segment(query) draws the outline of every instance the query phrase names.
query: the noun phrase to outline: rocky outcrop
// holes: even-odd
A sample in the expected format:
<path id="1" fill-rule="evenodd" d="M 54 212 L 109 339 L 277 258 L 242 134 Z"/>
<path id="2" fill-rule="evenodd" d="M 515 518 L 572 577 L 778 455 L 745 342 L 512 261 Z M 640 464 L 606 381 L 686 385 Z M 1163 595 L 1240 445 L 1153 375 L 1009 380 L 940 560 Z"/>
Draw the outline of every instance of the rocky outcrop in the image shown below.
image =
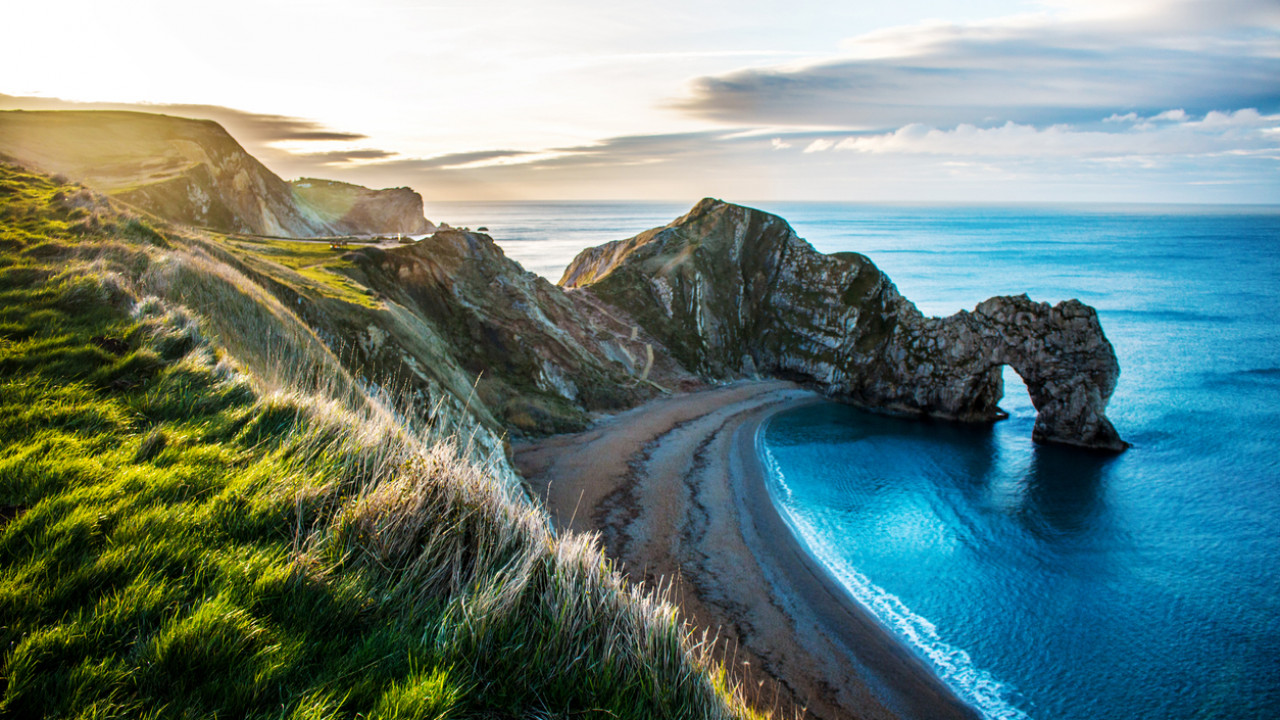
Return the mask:
<path id="1" fill-rule="evenodd" d="M 941 319 L 907 315 L 900 321 L 882 351 L 881 361 L 867 376 L 859 389 L 862 402 L 881 407 L 969 421 L 986 421 L 1003 417 L 996 404 L 1003 395 L 1001 367 L 1009 364 L 1023 380 L 1038 414 L 1032 436 L 1038 441 L 1117 451 L 1127 447 L 1103 413 L 1121 371 L 1113 349 L 1103 333 L 1094 309 L 1073 299 L 1054 305 L 1034 302 L 1026 296 L 989 298 L 972 310 Z"/>
<path id="2" fill-rule="evenodd" d="M 677 363 L 662 345 L 625 313 L 584 294 L 568 294 L 509 259 L 487 234 L 444 229 L 417 243 L 389 249 L 367 248 L 344 255 L 354 263 L 353 279 L 376 292 L 386 307 L 401 308 L 419 318 L 419 331 L 399 344 L 404 347 L 433 338 L 424 349 L 400 352 L 420 363 L 412 372 L 437 373 L 438 368 L 421 366 L 456 362 L 478 400 L 501 425 L 523 434 L 542 434 L 580 429 L 588 423 L 591 412 L 627 408 L 665 390 L 689 389 L 702 383 Z M 386 353 L 394 343 L 380 337 L 380 352 Z M 455 389 L 454 393 L 466 397 L 470 388 Z"/>
<path id="3" fill-rule="evenodd" d="M 172 222 L 229 232 L 288 237 L 306 237 L 397 232 L 426 233 L 432 229 L 423 216 L 421 197 L 406 188 L 378 191 L 337 183 L 344 189 L 317 194 L 314 207 L 290 185 L 253 157 L 216 122 L 144 113 L 104 111 L 0 111 L 0 152 L 28 167 L 64 176 Z"/>
<path id="4" fill-rule="evenodd" d="M 309 209 L 337 234 L 347 235 L 368 234 L 424 234 L 434 232 L 437 227 L 424 217 L 423 199 L 418 193 L 406 187 L 375 190 L 352 184 L 313 178 L 302 178 L 290 183 L 298 201 Z"/>
<path id="5" fill-rule="evenodd" d="M 691 370 L 711 378 L 761 374 L 803 379 L 817 384 L 833 396 L 873 408 L 968 421 L 991 421 L 1003 416 L 996 403 L 1002 395 L 1001 365 L 1011 365 L 1024 380 L 1038 412 L 1034 439 L 1116 451 L 1127 447 L 1103 413 L 1119 374 L 1119 365 L 1092 308 L 1072 300 L 1053 307 L 1021 297 L 994 298 L 948 318 L 925 318 L 866 257 L 855 253 L 821 254 L 797 236 L 784 220 L 767 213 L 707 198 L 670 225 L 582 252 L 566 270 L 560 285 L 593 296 L 628 313 Z"/>

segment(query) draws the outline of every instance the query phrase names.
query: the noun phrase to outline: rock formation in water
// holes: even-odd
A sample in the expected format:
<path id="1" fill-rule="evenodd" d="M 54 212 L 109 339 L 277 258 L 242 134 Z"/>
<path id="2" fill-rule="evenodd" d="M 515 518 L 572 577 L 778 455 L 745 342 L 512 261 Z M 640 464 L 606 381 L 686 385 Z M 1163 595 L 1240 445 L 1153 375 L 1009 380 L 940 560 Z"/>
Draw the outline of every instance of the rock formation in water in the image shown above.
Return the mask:
<path id="1" fill-rule="evenodd" d="M 169 221 L 226 232 L 288 237 L 307 237 L 354 234 L 421 233 L 433 229 L 422 215 L 422 198 L 407 188 L 377 191 L 337 182 L 334 187 L 297 188 L 281 179 L 250 154 L 216 122 L 146 113 L 105 111 L 0 111 L 0 152 L 27 167 L 64 176 Z"/>
<path id="2" fill-rule="evenodd" d="M 1118 362 L 1092 308 L 1072 299 L 1053 307 L 1022 297 L 996 297 L 948 318 L 925 318 L 866 257 L 855 253 L 819 254 L 778 216 L 706 198 L 671 225 L 583 251 L 566 270 L 560 285 L 587 293 L 628 313 L 691 370 L 711 378 L 764 374 L 809 380 L 834 396 L 871 408 L 967 421 L 991 421 L 1004 416 L 996 405 L 1002 394 L 1001 365 L 1011 365 L 1025 381 L 1038 414 L 1033 436 L 1036 440 L 1118 451 L 1127 447 L 1103 413 L 1119 374 Z"/>

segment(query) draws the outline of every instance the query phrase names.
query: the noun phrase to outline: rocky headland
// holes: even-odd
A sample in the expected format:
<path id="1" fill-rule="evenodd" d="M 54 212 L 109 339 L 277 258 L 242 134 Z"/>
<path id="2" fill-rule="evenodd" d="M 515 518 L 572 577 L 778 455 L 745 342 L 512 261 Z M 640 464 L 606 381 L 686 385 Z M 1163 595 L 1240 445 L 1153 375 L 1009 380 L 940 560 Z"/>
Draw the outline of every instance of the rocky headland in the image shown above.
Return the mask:
<path id="1" fill-rule="evenodd" d="M 375 234 L 425 234 L 436 231 L 436 225 L 425 218 L 422 196 L 408 187 L 391 188 L 376 190 L 353 184 L 314 178 L 300 178 L 289 183 L 299 203 L 313 211 L 335 234 L 346 235 Z"/>
<path id="2" fill-rule="evenodd" d="M 509 259 L 487 234 L 450 229 L 441 230 L 417 243 L 386 249 L 362 248 L 347 255 L 355 267 L 349 273 L 358 282 L 373 290 L 386 306 L 400 308 L 417 320 L 417 332 L 393 332 L 374 323 L 353 330 L 360 350 L 371 364 L 404 363 L 404 376 L 450 375 L 455 394 L 472 395 L 495 425 L 522 435 L 540 435 L 584 429 L 592 412 L 621 410 L 662 393 L 701 386 L 702 381 L 675 361 L 663 345 L 621 311 L 603 304 L 588 294 L 567 293 Z"/>
<path id="3" fill-rule="evenodd" d="M 867 257 L 856 253 L 819 254 L 782 219 L 765 212 L 706 198 L 672 224 L 581 252 L 568 267 L 559 283 L 573 294 L 586 293 L 629 314 L 691 370 L 711 380 L 768 375 L 810 382 L 832 397 L 882 411 L 984 423 L 1003 417 L 997 405 L 1003 393 L 1001 367 L 1010 364 L 1025 381 L 1038 414 L 1033 436 L 1035 440 L 1113 451 L 1127 447 L 1103 412 L 1119 376 L 1119 363 L 1093 308 L 1071 299 L 1052 306 L 1022 296 L 990 298 L 974 309 L 945 318 L 926 318 Z"/>
<path id="4" fill-rule="evenodd" d="M 307 237 L 401 233 L 418 234 L 433 231 L 434 225 L 424 218 L 422 197 L 408 188 L 374 190 L 344 183 L 301 180 L 291 184 L 283 180 L 250 154 L 217 122 L 135 112 L 111 111 L 0 111 L 0 156 L 6 156 L 29 168 L 60 175 L 171 222 L 219 231 L 281 237 Z"/>

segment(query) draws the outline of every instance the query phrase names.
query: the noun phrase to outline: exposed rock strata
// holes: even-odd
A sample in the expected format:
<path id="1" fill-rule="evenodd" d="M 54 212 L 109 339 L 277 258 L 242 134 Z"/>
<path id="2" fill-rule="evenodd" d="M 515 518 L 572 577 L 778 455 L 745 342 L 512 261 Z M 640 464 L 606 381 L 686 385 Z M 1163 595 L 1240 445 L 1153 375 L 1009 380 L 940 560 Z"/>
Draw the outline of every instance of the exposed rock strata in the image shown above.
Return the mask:
<path id="1" fill-rule="evenodd" d="M 1033 436 L 1036 440 L 1110 450 L 1127 447 L 1103 413 L 1119 374 L 1118 362 L 1092 308 L 1072 299 L 1053 307 L 1022 297 L 996 297 L 948 318 L 925 318 L 866 257 L 855 253 L 819 254 L 778 216 L 706 198 L 673 224 L 582 252 L 567 269 L 560 285 L 583 290 L 631 315 L 691 370 L 712 378 L 762 374 L 807 379 L 834 396 L 873 408 L 968 421 L 991 421 L 1003 416 L 997 405 L 1003 391 L 1000 367 L 1008 363 L 1025 380 L 1038 414 Z"/>
<path id="2" fill-rule="evenodd" d="M 630 407 L 663 391 L 700 386 L 701 382 L 672 359 L 666 348 L 624 313 L 586 295 L 566 293 L 507 258 L 488 235 L 457 230 L 442 230 L 417 243 L 386 250 L 368 247 L 345 256 L 356 262 L 356 280 L 377 292 L 387 306 L 402 308 L 421 320 L 418 335 L 399 344 L 430 342 L 410 355 L 420 357 L 418 373 L 430 373 L 447 358 L 474 384 L 474 396 L 501 424 L 520 433 L 541 434 L 579 429 L 588 424 L 590 412 Z M 386 340 L 375 353 L 386 354 L 394 343 Z"/>

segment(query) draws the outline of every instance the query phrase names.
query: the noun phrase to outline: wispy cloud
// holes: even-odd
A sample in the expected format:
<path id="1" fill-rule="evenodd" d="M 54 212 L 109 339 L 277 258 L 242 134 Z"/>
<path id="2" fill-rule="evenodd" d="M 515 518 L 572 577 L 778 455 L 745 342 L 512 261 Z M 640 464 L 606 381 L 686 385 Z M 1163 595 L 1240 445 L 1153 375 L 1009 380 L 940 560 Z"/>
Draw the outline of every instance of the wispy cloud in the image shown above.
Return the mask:
<path id="1" fill-rule="evenodd" d="M 1198 119 L 1191 118 L 1184 110 L 1176 109 L 1145 118 L 1133 113 L 1106 118 L 1105 122 L 1116 125 L 1112 130 L 1102 131 L 1061 124 L 1043 128 L 1010 122 L 989 129 L 963 123 L 953 129 L 941 129 L 919 124 L 911 124 L 887 133 L 850 135 L 846 137 L 814 141 L 804 152 L 831 150 L 878 154 L 917 154 L 965 157 L 1106 157 L 1272 153 L 1278 149 L 1273 135 L 1280 126 L 1280 115 L 1263 115 L 1253 108 L 1230 112 L 1211 112 Z"/>
<path id="2" fill-rule="evenodd" d="M 427 158 L 408 158 L 383 164 L 388 168 L 392 167 L 409 171 L 442 170 L 464 168 L 471 168 L 506 162 L 517 161 L 536 154 L 530 151 L 499 149 L 501 150 L 486 150 L 444 154 Z"/>
<path id="3" fill-rule="evenodd" d="M 1269 113 L 1280 110 L 1280 7 L 1268 0 L 1183 1 L 1148 4 L 1120 16 L 1087 16 L 1066 21 L 1043 14 L 969 24 L 934 23 L 882 31 L 850 40 L 847 56 L 809 65 L 750 69 L 694 80 L 689 96 L 675 103 L 677 108 L 698 117 L 734 124 L 817 124 L 852 129 L 893 129 L 920 122 L 931 126 L 1077 123 L 1129 112 L 1151 115 L 1172 107 L 1194 114 L 1253 107 Z"/>
<path id="4" fill-rule="evenodd" d="M 739 130 L 621 137 L 519 158 L 519 164 L 485 165 L 399 160 L 365 166 L 364 172 L 407 171 L 428 197 L 462 197 L 477 189 L 528 199 L 556 197 L 599 198 L 642 197 L 686 200 L 708 195 L 747 201 L 763 198 L 884 200 L 922 198 L 968 201 L 993 199 L 1028 200 L 1268 202 L 1280 188 L 1280 114 L 1266 115 L 1252 109 L 1194 115 L 1177 109 L 1076 125 L 1058 124 L 1044 127 L 1008 122 L 991 128 L 965 124 L 943 129 L 915 123 L 888 132 L 786 133 L 763 135 Z"/>
<path id="5" fill-rule="evenodd" d="M 329 166 L 337 166 L 350 164 L 354 162 L 382 160 L 398 156 L 398 153 L 377 149 L 354 149 L 350 150 L 337 150 L 314 153 L 299 154 L 295 156 L 301 161 L 314 163 L 318 165 Z"/>

